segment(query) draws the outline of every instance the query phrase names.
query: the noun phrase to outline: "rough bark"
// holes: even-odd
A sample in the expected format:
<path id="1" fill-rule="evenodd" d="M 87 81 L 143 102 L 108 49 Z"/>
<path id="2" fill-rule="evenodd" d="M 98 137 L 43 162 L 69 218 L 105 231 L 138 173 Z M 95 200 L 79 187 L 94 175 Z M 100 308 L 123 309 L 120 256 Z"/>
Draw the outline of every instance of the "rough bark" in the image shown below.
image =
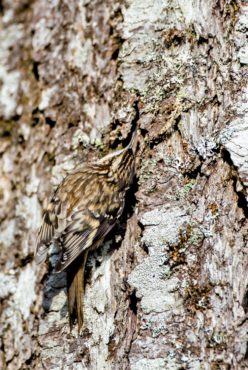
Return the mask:
<path id="1" fill-rule="evenodd" d="M 244 369 L 248 367 L 247 333 L 248 289 L 247 264 L 247 245 L 248 127 L 246 118 L 248 110 L 247 83 L 248 48 L 247 44 L 248 8 L 246 1 L 216 0 L 136 0 L 122 1 L 2 0 L 0 7 L 0 246 L 0 369 L 150 369 Z M 53 274 L 53 255 L 46 266 L 35 266 L 33 255 L 43 204 L 64 176 L 79 163 L 99 156 L 118 144 L 120 136 L 126 138 L 132 120 L 136 120 L 142 135 L 137 183 L 132 190 L 123 220 L 99 251 L 91 255 L 88 262 L 85 304 L 85 329 L 79 338 L 76 329 L 70 334 L 68 329 L 64 274 Z"/>

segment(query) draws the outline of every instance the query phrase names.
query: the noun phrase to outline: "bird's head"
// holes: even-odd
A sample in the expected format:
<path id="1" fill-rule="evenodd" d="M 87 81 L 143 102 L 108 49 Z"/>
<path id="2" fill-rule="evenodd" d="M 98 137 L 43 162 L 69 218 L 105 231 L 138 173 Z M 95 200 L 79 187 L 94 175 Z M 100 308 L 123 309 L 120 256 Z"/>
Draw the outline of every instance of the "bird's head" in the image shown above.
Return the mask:
<path id="1" fill-rule="evenodd" d="M 109 166 L 109 176 L 117 179 L 120 183 L 121 187 L 128 187 L 132 184 L 135 173 L 135 155 L 137 150 L 138 144 L 138 134 L 136 129 L 133 134 L 131 139 L 128 145 L 124 148 L 113 152 L 107 155 L 98 161 L 98 163 Z"/>

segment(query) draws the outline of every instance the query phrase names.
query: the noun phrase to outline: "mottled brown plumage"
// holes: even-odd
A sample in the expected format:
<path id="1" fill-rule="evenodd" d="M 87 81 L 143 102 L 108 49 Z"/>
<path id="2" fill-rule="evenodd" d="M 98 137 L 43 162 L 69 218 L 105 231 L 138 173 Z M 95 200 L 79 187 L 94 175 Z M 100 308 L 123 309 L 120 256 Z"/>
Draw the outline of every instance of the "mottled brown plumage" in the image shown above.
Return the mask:
<path id="1" fill-rule="evenodd" d="M 112 153 L 95 162 L 81 166 L 68 175 L 57 189 L 52 199 L 44 213 L 42 225 L 39 231 L 36 253 L 36 259 L 38 263 L 43 262 L 46 258 L 49 246 L 52 240 L 58 241 L 61 251 L 61 256 L 55 271 L 60 272 L 67 268 L 68 302 L 68 307 L 70 326 L 72 326 L 73 314 L 77 317 L 79 331 L 83 323 L 84 270 L 87 259 L 88 251 L 96 249 L 114 226 L 123 211 L 126 191 L 130 186 L 134 177 L 135 165 L 134 157 L 137 144 L 137 136 L 134 132 L 131 142 L 126 148 Z"/>

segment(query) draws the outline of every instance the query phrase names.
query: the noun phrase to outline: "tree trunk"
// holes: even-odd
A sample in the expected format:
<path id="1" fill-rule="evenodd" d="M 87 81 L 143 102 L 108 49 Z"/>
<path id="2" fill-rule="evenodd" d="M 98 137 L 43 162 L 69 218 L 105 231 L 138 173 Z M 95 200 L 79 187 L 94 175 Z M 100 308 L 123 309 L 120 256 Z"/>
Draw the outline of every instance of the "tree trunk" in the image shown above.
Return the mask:
<path id="1" fill-rule="evenodd" d="M 13 370 L 24 369 L 129 369 L 133 370 L 192 369 L 248 369 L 247 329 L 248 295 L 247 202 L 248 170 L 247 77 L 248 49 L 246 35 L 248 24 L 248 6 L 246 1 L 218 0 L 131 0 L 119 2 L 111 0 L 52 0 L 2 0 L 0 7 L 0 222 L 1 271 L 0 276 L 0 368 Z M 69 332 L 65 288 L 65 274 L 53 274 L 53 257 L 47 265 L 36 266 L 33 256 L 43 205 L 64 176 L 78 164 L 101 156 L 126 138 L 134 120 L 142 132 L 138 157 L 137 182 L 131 190 L 125 214 L 120 224 L 97 252 L 91 254 L 87 263 L 84 329 L 80 337 L 76 328 Z"/>

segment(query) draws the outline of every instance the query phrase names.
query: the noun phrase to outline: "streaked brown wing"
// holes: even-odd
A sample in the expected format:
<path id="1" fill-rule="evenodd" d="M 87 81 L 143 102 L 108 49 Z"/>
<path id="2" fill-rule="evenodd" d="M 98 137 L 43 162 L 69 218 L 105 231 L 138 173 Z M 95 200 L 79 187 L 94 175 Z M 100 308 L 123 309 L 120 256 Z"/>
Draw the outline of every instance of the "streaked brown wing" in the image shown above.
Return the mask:
<path id="1" fill-rule="evenodd" d="M 49 245 L 54 235 L 54 227 L 50 220 L 48 211 L 45 211 L 40 229 L 38 234 L 38 238 L 36 250 L 36 254 L 35 258 L 37 263 L 41 263 L 41 262 L 45 261 L 47 254 Z"/>
<path id="2" fill-rule="evenodd" d="M 99 217 L 101 218 L 96 218 L 92 216 L 91 212 L 83 210 L 85 211 L 81 211 L 80 226 L 75 224 L 75 220 L 70 224 L 67 227 L 61 236 L 60 241 L 62 248 L 62 253 L 60 261 L 56 268 L 56 271 L 62 271 L 68 267 L 84 250 L 89 249 L 94 249 L 94 246 L 105 237 L 115 224 L 115 221 L 109 220 L 107 218 Z"/>
<path id="3" fill-rule="evenodd" d="M 67 225 L 67 217 L 68 209 L 70 206 L 70 200 L 65 190 L 65 183 L 66 185 L 69 196 L 73 192 L 74 182 L 78 180 L 78 176 L 74 176 L 74 180 L 72 182 L 73 176 L 69 175 L 63 181 L 60 186 L 56 189 L 55 193 L 44 214 L 42 222 L 38 235 L 35 257 L 37 263 L 44 262 L 47 256 L 49 246 L 53 238 L 57 238 Z"/>
<path id="4" fill-rule="evenodd" d="M 85 177 L 83 172 L 77 172 L 68 176 L 57 190 L 44 217 L 42 226 L 40 230 L 36 258 L 38 262 L 43 261 L 46 257 L 49 242 L 54 238 L 59 241 L 61 249 L 61 258 L 55 270 L 61 271 L 68 267 L 85 249 L 94 249 L 95 245 L 104 238 L 113 227 L 121 213 L 124 207 L 124 199 L 120 196 L 118 192 L 114 192 L 111 186 L 105 185 L 105 190 L 103 193 L 101 179 L 96 176 L 90 176 L 89 173 Z"/>
<path id="5" fill-rule="evenodd" d="M 95 236 L 93 242 L 94 243 L 104 238 L 111 230 L 114 226 L 121 215 L 123 211 L 124 207 L 124 198 L 122 197 L 117 197 L 119 198 L 119 202 L 117 204 L 116 203 L 114 208 L 108 209 L 104 216 L 101 216 L 100 220 L 101 220 L 100 224 L 98 228 Z"/>
<path id="6" fill-rule="evenodd" d="M 58 272 L 62 271 L 68 267 L 81 253 L 91 245 L 92 241 L 91 233 L 90 229 L 82 233 L 75 233 L 71 235 L 67 235 L 67 237 L 63 240 L 64 239 L 61 240 L 62 246 L 62 254 L 59 262 L 57 266 L 56 267 L 56 271 Z"/>

